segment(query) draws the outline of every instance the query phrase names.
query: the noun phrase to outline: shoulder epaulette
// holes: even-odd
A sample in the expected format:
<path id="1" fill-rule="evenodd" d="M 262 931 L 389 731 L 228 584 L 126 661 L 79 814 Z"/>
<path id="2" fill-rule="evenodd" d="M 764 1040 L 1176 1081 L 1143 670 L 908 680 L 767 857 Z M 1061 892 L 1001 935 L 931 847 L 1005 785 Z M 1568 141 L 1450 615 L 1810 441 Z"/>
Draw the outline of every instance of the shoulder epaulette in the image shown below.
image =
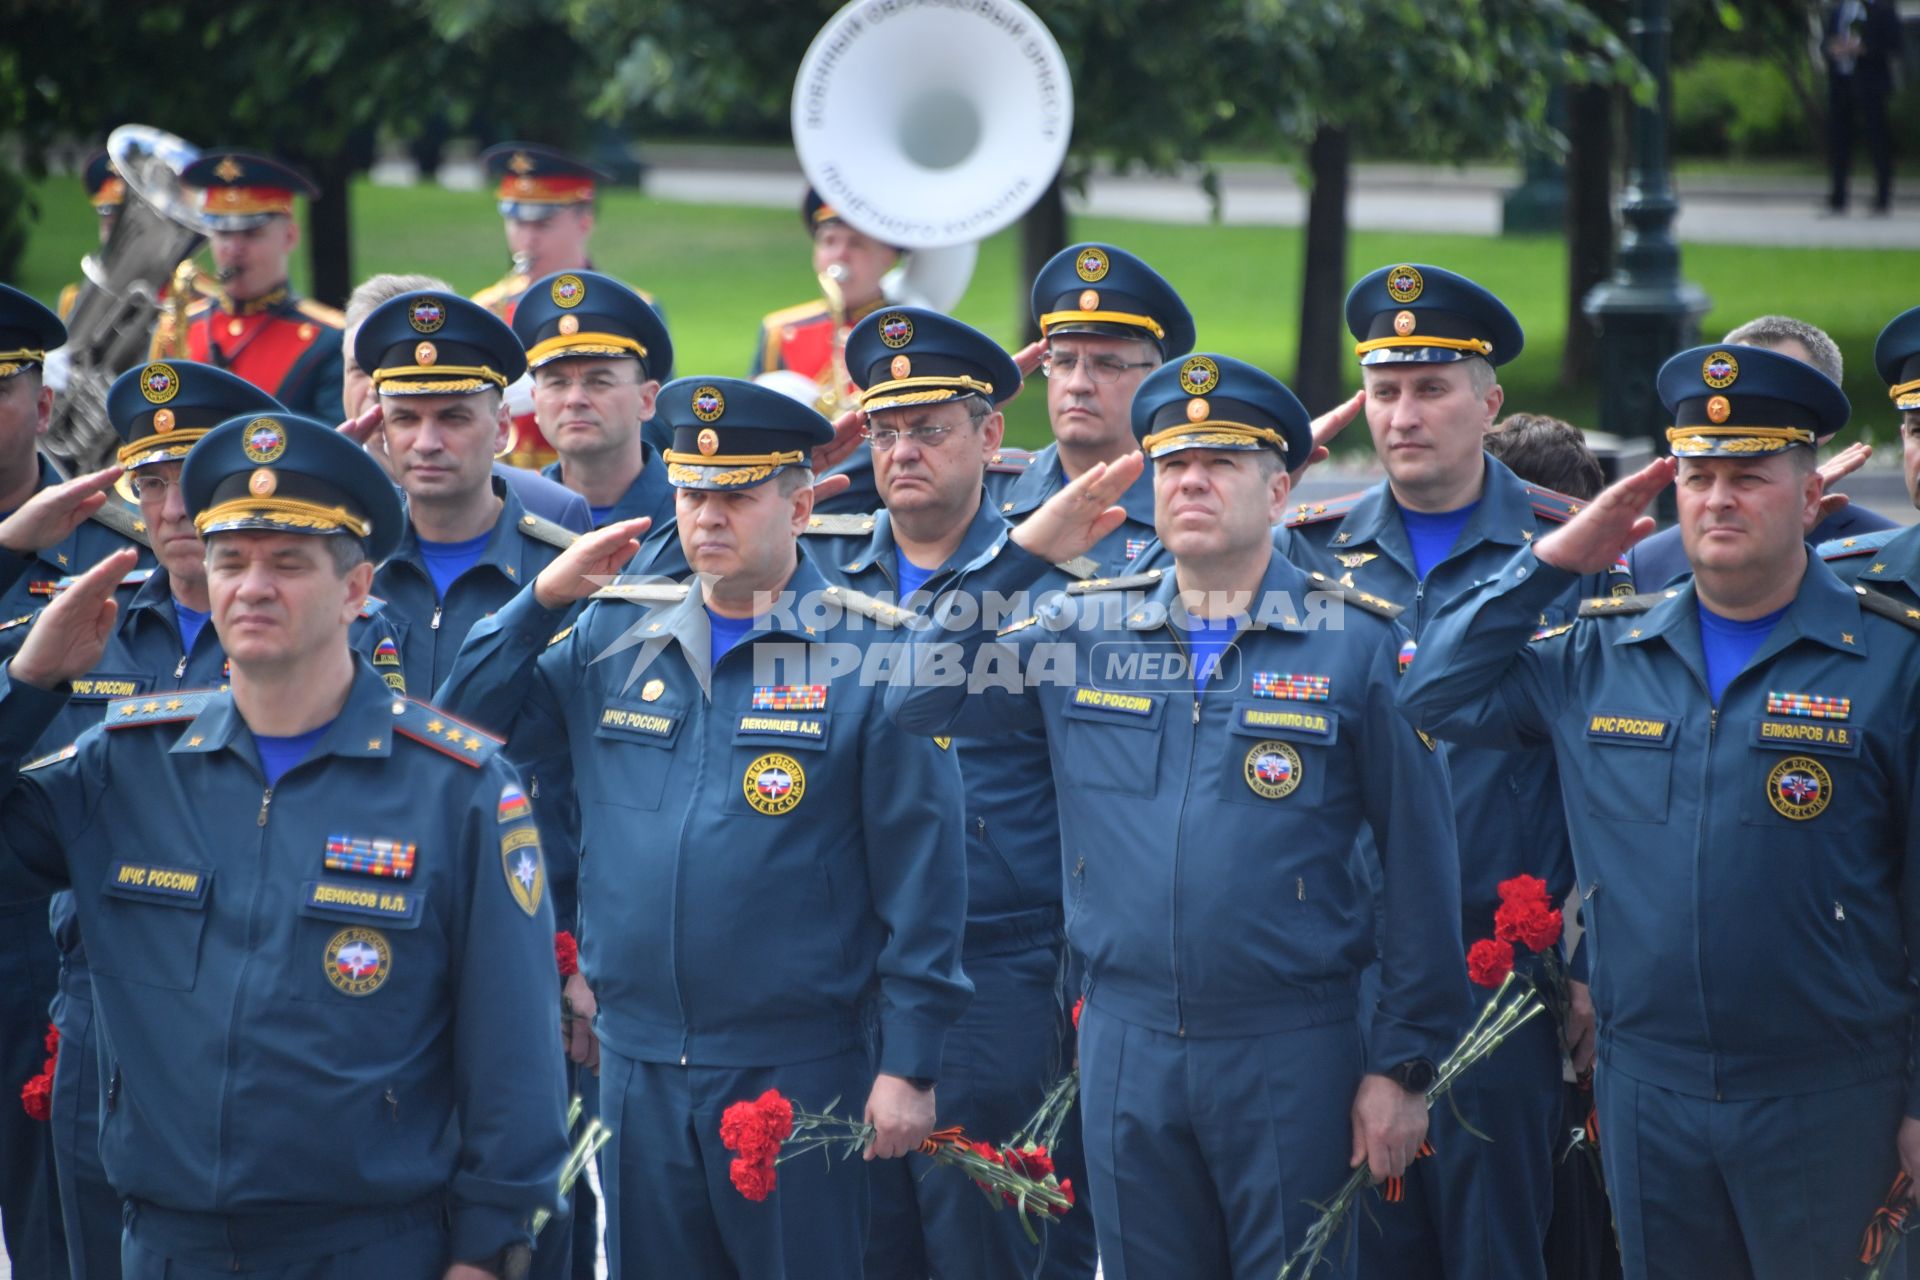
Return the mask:
<path id="1" fill-rule="evenodd" d="M 400 734 L 471 766 L 477 767 L 498 752 L 504 745 L 502 741 L 423 702 L 403 698 L 394 700 L 394 729 Z"/>
<path id="2" fill-rule="evenodd" d="M 831 536 L 863 536 L 871 533 L 876 525 L 876 517 L 871 514 L 843 513 L 824 513 L 811 516 L 803 533 Z"/>
<path id="3" fill-rule="evenodd" d="M 1001 448 L 989 460 L 985 469 L 990 473 L 1013 474 L 1022 474 L 1030 469 L 1034 455 L 1032 451 L 1015 448 Z"/>
<path id="4" fill-rule="evenodd" d="M 1081 595 L 1106 591 L 1142 589 L 1158 585 L 1165 576 L 1163 571 L 1157 569 L 1138 574 L 1116 577 L 1099 577 L 1082 579 L 1068 584 L 1065 590 L 1068 595 Z"/>
<path id="5" fill-rule="evenodd" d="M 858 614 L 891 626 L 904 624 L 917 616 L 913 610 L 885 602 L 877 598 L 844 586 L 829 586 L 825 592 L 827 598 Z"/>
<path id="6" fill-rule="evenodd" d="M 1539 641 L 1563 634 L 1572 630 L 1575 624 L 1571 621 L 1553 626 L 1539 629 L 1530 637 L 1531 641 Z"/>
<path id="7" fill-rule="evenodd" d="M 1098 575 L 1099 563 L 1090 556 L 1083 555 L 1068 561 L 1055 563 L 1054 567 L 1074 580 L 1091 580 Z"/>
<path id="8" fill-rule="evenodd" d="M 1319 502 L 1297 504 L 1284 520 L 1284 525 L 1289 528 L 1306 526 L 1344 517 L 1367 495 L 1365 490 Z"/>
<path id="9" fill-rule="evenodd" d="M 1668 592 L 1650 592 L 1626 595 L 1586 598 L 1579 603 L 1578 616 L 1583 618 L 1627 614 L 1644 613 L 1671 597 Z"/>
<path id="10" fill-rule="evenodd" d="M 20 772 L 24 773 L 34 771 L 74 757 L 77 752 L 77 744 L 71 743 L 56 751 L 39 757 L 20 766 Z"/>
<path id="11" fill-rule="evenodd" d="M 555 522 L 531 513 L 525 513 L 517 524 L 520 532 L 541 542 L 564 550 L 572 545 L 580 535 Z"/>
<path id="12" fill-rule="evenodd" d="M 1856 584 L 1855 590 L 1863 607 L 1881 616 L 1889 618 L 1913 630 L 1920 631 L 1920 609 L 1878 592 Z"/>
<path id="13" fill-rule="evenodd" d="M 1527 483 L 1525 487 L 1535 514 L 1540 517 L 1555 523 L 1565 523 L 1584 508 L 1580 500 L 1543 486 Z"/>
<path id="14" fill-rule="evenodd" d="M 592 599 L 617 599 L 640 603 L 678 603 L 688 598 L 689 590 L 687 583 L 657 580 L 629 583 L 616 582 L 600 589 L 593 593 Z"/>
<path id="15" fill-rule="evenodd" d="M 110 499 L 100 509 L 92 513 L 90 518 L 140 546 L 150 548 L 150 541 L 144 520 L 131 510 Z"/>
<path id="16" fill-rule="evenodd" d="M 1318 591 L 1334 593 L 1344 600 L 1355 604 L 1364 610 L 1389 619 L 1398 618 L 1404 611 L 1404 607 L 1374 594 L 1351 587 L 1347 587 L 1319 572 L 1313 570 L 1308 576 Z"/>
<path id="17" fill-rule="evenodd" d="M 1825 561 L 1830 562 L 1858 556 L 1874 554 L 1883 549 L 1894 536 L 1905 531 L 1901 529 L 1891 529 L 1826 541 L 1818 545 L 1815 552 Z"/>
<path id="18" fill-rule="evenodd" d="M 343 329 L 345 322 L 344 313 L 337 309 L 309 299 L 301 298 L 296 301 L 295 308 L 302 315 L 333 329 Z"/>
<path id="19" fill-rule="evenodd" d="M 68 575 L 51 582 L 29 584 L 29 592 L 36 595 L 58 595 L 71 588 L 79 579 L 79 575 Z M 137 588 L 145 584 L 155 571 L 151 568 L 134 569 L 126 574 L 117 585 L 116 589 Z"/>
<path id="20" fill-rule="evenodd" d="M 217 695 L 218 689 L 177 690 L 163 697 L 150 696 L 115 699 L 108 702 L 103 723 L 108 730 L 187 721 L 197 717 L 210 699 Z"/>
<path id="21" fill-rule="evenodd" d="M 777 328 L 818 317 L 830 318 L 830 313 L 825 301 L 818 299 L 784 308 L 768 313 L 763 317 L 762 324 L 769 328 Z"/>

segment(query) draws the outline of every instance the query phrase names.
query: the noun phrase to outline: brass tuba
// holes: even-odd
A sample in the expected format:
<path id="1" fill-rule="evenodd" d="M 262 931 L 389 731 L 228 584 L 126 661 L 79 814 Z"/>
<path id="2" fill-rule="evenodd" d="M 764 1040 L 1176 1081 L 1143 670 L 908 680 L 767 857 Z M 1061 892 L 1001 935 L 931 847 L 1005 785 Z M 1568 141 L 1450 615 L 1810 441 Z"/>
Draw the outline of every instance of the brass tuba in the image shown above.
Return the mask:
<path id="1" fill-rule="evenodd" d="M 104 412 L 106 392 L 115 376 L 147 360 L 157 330 L 171 324 L 179 349 L 168 353 L 184 355 L 184 314 L 194 279 L 191 257 L 206 237 L 208 226 L 179 184 L 180 174 L 199 152 L 183 139 L 146 125 L 127 125 L 114 130 L 107 141 L 112 163 L 129 193 L 104 248 L 82 261 L 84 279 L 67 322 L 69 371 L 66 389 L 56 405 L 43 447 L 62 465 L 74 472 L 97 469 L 112 460 L 119 441 Z"/>

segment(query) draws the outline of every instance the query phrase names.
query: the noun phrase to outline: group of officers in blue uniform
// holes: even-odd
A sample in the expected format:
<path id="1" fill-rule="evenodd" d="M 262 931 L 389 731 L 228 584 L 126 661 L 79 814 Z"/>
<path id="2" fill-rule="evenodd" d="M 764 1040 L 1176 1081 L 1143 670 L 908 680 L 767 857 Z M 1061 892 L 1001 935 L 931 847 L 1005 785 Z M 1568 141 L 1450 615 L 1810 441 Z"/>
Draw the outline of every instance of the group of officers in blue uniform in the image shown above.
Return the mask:
<path id="1" fill-rule="evenodd" d="M 0 900 L 54 906 L 61 1039 L 53 1118 L 64 1245 L 74 1277 L 498 1277 L 576 1273 L 560 1177 L 569 1091 L 598 1098 L 608 1264 L 616 1277 L 1272 1277 L 1353 1168 L 1406 1183 L 1322 1269 L 1343 1276 L 1544 1277 L 1566 1078 L 1592 1067 L 1612 1223 L 1629 1277 L 1837 1275 L 1897 1171 L 1920 1169 L 1913 1033 L 1920 537 L 1893 530 L 1811 550 L 1824 494 L 1814 450 L 1850 418 L 1835 381 L 1789 354 L 1732 342 L 1677 353 L 1659 373 L 1672 453 L 1585 502 L 1528 483 L 1482 450 L 1523 332 L 1494 295 L 1439 266 L 1395 263 L 1359 280 L 1346 304 L 1363 392 L 1318 420 L 1271 374 L 1198 342 L 1193 317 L 1165 277 L 1114 244 L 1079 244 L 1055 257 L 1032 287 L 1052 443 L 1031 455 L 1005 447 L 1003 409 L 1032 371 L 968 325 L 917 307 L 874 308 L 844 348 L 858 407 L 836 422 L 755 382 L 671 370 L 668 328 L 636 290 L 586 269 L 532 281 L 508 322 L 444 289 L 401 288 L 350 325 L 349 353 L 381 409 L 339 425 L 297 415 L 232 373 L 179 359 L 127 371 L 108 396 L 119 465 L 68 481 L 45 468 L 1 521 Z M 1467 982 L 1466 945 L 1493 934 L 1499 883 L 1528 874 L 1579 922 L 1566 1020 L 1535 1019 L 1428 1111 L 1435 1071 L 1488 996 Z M 1002 1141 L 1076 1065 L 1081 1101 L 1055 1159 L 1078 1201 L 1035 1248 L 1017 1219 L 918 1152 L 938 1125 Z M 491 463 L 507 438 L 503 390 L 530 371 L 542 432 L 563 454 L 595 441 L 640 459 L 625 496 L 580 535 L 528 512 Z M 769 1089 L 870 1122 L 866 1161 L 785 1163 L 766 1203 L 731 1186 L 720 1113 Z M 38 371 L 65 331 L 38 302 L 0 286 L 0 424 L 0 480 L 26 466 L 51 402 Z M 1387 478 L 1336 503 L 1294 502 L 1294 479 L 1363 416 Z M 1920 500 L 1920 307 L 1889 324 L 1877 349 Z M 1671 483 L 1689 575 L 1636 585 L 1626 559 Z M 828 472 L 864 448 L 881 509 L 820 514 Z M 7 916 L 6 948 L 52 950 L 34 905 Z M 555 929 L 578 936 L 580 973 L 555 972 Z"/>

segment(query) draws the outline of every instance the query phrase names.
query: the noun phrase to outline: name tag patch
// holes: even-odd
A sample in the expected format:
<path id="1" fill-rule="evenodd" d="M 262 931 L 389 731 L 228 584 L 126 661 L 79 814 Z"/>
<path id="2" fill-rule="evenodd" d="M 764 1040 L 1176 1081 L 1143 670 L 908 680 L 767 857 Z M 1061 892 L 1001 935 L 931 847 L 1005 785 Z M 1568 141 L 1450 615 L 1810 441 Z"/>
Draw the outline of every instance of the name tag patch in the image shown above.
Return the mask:
<path id="1" fill-rule="evenodd" d="M 1669 746 L 1674 723 L 1666 719 L 1640 715 L 1605 713 L 1591 715 L 1587 732 L 1587 737 L 1652 746 Z"/>
<path id="2" fill-rule="evenodd" d="M 343 884 L 327 881 L 307 881 L 304 904 L 308 907 L 381 919 L 414 922 L 419 916 L 421 904 L 419 895 L 402 889 L 368 887 L 355 884 Z"/>
<path id="3" fill-rule="evenodd" d="M 1256 697 L 1302 701 L 1327 701 L 1330 693 L 1330 676 L 1314 674 L 1301 674 L 1255 671 L 1252 675 L 1251 691 Z"/>
<path id="4" fill-rule="evenodd" d="M 178 905 L 198 905 L 204 903 L 210 880 L 209 873 L 197 869 L 121 861 L 111 864 L 107 886 L 108 891 L 120 896 L 128 896 L 165 901 Z"/>
<path id="5" fill-rule="evenodd" d="M 1305 734 L 1325 738 L 1331 737 L 1335 722 L 1329 715 L 1322 713 L 1259 707 L 1245 707 L 1239 712 L 1239 723 L 1242 728 L 1261 731 L 1278 731 Z"/>
<path id="6" fill-rule="evenodd" d="M 757 736 L 796 737 L 814 741 L 822 741 L 826 733 L 825 721 L 819 718 L 805 717 L 757 715 L 749 713 L 741 715 L 737 727 L 737 734 Z"/>
<path id="7" fill-rule="evenodd" d="M 804 711 L 825 710 L 828 686 L 822 684 L 755 686 L 751 696 L 750 708 L 757 711 Z"/>
<path id="8" fill-rule="evenodd" d="M 1857 755 L 1861 747 L 1858 727 L 1827 721 L 1781 717 L 1763 719 L 1755 723 L 1752 742 L 1755 746 L 1779 749 L 1808 749 L 1848 755 Z"/>
<path id="9" fill-rule="evenodd" d="M 342 834 L 328 835 L 323 865 L 327 870 L 402 880 L 410 878 L 414 871 L 417 847 L 414 843 L 387 839 L 358 837 Z"/>

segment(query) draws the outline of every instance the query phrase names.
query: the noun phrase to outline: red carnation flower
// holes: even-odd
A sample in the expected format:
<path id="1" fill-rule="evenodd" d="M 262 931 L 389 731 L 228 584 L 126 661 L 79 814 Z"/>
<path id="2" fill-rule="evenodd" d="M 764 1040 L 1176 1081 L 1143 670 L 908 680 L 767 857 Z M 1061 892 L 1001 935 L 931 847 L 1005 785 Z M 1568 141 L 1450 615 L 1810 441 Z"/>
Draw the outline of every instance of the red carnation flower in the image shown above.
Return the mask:
<path id="1" fill-rule="evenodd" d="M 756 1202 L 766 1200 L 775 1188 L 777 1180 L 777 1174 L 771 1158 L 761 1160 L 740 1156 L 731 1161 L 729 1170 L 732 1183 L 745 1198 Z"/>
<path id="2" fill-rule="evenodd" d="M 1075 1204 L 1075 1197 L 1072 1184 L 1070 1179 L 1061 1179 L 1058 1188 L 1065 1198 L 1067 1206 L 1058 1206 L 1053 1208 L 1054 1214 L 1064 1216 L 1068 1208 Z"/>
<path id="3" fill-rule="evenodd" d="M 975 1155 L 992 1164 L 1005 1164 L 1006 1160 L 1001 1151 L 990 1144 L 985 1142 L 975 1141 L 968 1144 Z"/>
<path id="4" fill-rule="evenodd" d="M 1071 1013 L 1072 1023 L 1073 1027 L 1077 1030 L 1080 1021 L 1081 1013 L 1085 1003 L 1085 997 L 1082 996 L 1076 1000 Z"/>
<path id="5" fill-rule="evenodd" d="M 1514 952 L 1511 943 L 1498 939 L 1481 939 L 1473 944 L 1466 955 L 1470 979 L 1476 984 L 1491 988 L 1498 987 L 1513 970 Z"/>
<path id="6" fill-rule="evenodd" d="M 60 1041 L 60 1035 L 56 1025 L 50 1023 L 43 1043 L 46 1052 L 50 1058 L 57 1058 Z"/>
<path id="7" fill-rule="evenodd" d="M 555 952 L 559 974 L 563 979 L 579 973 L 579 947 L 574 937 L 569 931 L 560 931 L 555 934 Z"/>
<path id="8" fill-rule="evenodd" d="M 1036 1180 L 1043 1180 L 1054 1172 L 1054 1166 L 1046 1146 L 1035 1146 L 1029 1149 L 1009 1148 L 1004 1153 L 1007 1166 L 1015 1172 Z"/>
<path id="9" fill-rule="evenodd" d="M 1525 944 L 1531 951 L 1539 952 L 1559 941 L 1562 924 L 1562 912 L 1548 909 L 1544 900 L 1524 900 L 1516 899 L 1502 904 L 1495 913 L 1495 937 L 1502 941 Z"/>
<path id="10" fill-rule="evenodd" d="M 1502 903 L 1525 902 L 1537 902 L 1544 905 L 1548 903 L 1548 889 L 1544 880 L 1530 875 L 1522 875 L 1500 882 L 1497 887 L 1498 895 Z"/>
<path id="11" fill-rule="evenodd" d="M 768 1134 L 776 1143 L 783 1142 L 793 1134 L 793 1108 L 791 1102 L 776 1090 L 769 1089 L 756 1102 Z"/>
<path id="12" fill-rule="evenodd" d="M 771 1164 L 777 1156 L 781 1143 L 791 1136 L 793 1129 L 793 1112 L 791 1103 L 776 1090 L 768 1090 L 757 1100 L 732 1103 L 723 1112 L 720 1130 L 724 1148 L 735 1152 L 746 1162 Z"/>
<path id="13" fill-rule="evenodd" d="M 22 1087 L 21 1094 L 22 1105 L 29 1117 L 37 1121 L 46 1122 L 51 1118 L 52 1072 L 48 1070 L 32 1078 Z"/>

